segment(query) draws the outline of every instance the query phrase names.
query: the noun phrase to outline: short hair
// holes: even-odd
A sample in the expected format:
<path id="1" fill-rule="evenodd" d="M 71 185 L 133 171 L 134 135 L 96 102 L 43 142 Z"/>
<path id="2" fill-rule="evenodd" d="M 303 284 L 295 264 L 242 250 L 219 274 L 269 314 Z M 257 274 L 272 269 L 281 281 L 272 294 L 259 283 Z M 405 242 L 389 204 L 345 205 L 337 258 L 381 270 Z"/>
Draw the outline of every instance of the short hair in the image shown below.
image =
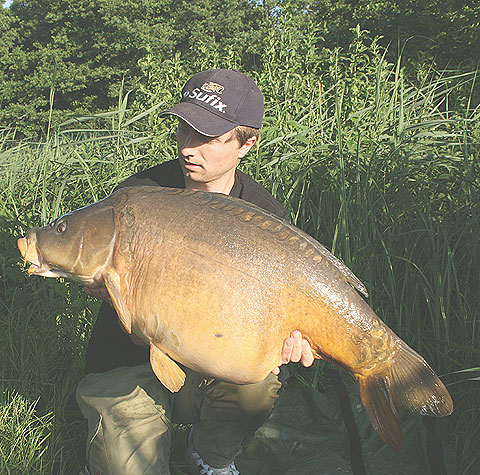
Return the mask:
<path id="1" fill-rule="evenodd" d="M 244 126 L 239 125 L 234 128 L 230 137 L 229 140 L 236 139 L 239 143 L 241 147 L 246 143 L 249 138 L 254 137 L 258 138 L 261 129 Z"/>

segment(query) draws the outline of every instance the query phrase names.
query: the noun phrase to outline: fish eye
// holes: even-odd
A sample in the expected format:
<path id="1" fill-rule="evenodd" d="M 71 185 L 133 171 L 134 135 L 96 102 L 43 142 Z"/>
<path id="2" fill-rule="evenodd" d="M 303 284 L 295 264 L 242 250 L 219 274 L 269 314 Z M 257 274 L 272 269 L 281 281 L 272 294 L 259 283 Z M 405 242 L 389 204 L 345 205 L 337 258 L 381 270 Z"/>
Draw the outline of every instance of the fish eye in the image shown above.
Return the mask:
<path id="1" fill-rule="evenodd" d="M 56 231 L 59 233 L 63 233 L 65 232 L 67 227 L 67 222 L 65 221 L 63 221 L 59 223 L 58 224 L 56 227 Z"/>

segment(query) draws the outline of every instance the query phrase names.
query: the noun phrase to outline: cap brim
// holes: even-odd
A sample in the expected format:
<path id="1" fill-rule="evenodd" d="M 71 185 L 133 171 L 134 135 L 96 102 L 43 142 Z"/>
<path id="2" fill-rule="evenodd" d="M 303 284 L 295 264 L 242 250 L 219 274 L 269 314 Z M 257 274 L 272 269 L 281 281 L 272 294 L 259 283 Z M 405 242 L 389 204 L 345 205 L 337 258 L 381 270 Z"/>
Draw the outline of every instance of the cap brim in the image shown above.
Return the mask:
<path id="1" fill-rule="evenodd" d="M 170 115 L 177 116 L 186 122 L 200 134 L 211 137 L 217 137 L 234 129 L 238 124 L 224 118 L 216 115 L 207 110 L 202 107 L 195 104 L 184 102 L 182 102 L 159 114 L 160 117 Z"/>

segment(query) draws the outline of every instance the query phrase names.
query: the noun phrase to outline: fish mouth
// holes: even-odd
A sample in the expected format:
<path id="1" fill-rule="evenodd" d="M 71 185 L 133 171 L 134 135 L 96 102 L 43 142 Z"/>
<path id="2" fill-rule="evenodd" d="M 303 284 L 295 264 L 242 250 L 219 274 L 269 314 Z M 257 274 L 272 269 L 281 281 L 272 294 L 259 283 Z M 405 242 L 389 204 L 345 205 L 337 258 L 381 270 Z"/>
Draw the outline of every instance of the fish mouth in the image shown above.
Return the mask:
<path id="1" fill-rule="evenodd" d="M 19 238 L 17 241 L 17 245 L 22 256 L 24 260 L 24 266 L 28 261 L 31 264 L 27 270 L 27 275 L 44 275 L 48 273 L 52 270 L 53 266 L 50 265 L 42 261 L 40 253 L 38 251 L 36 244 L 36 239 L 31 239 L 27 236 L 28 237 Z"/>
<path id="2" fill-rule="evenodd" d="M 42 275 L 47 276 L 47 274 L 51 274 L 52 268 L 51 266 L 40 264 L 31 263 L 31 264 L 27 270 L 27 274 L 30 275 Z"/>

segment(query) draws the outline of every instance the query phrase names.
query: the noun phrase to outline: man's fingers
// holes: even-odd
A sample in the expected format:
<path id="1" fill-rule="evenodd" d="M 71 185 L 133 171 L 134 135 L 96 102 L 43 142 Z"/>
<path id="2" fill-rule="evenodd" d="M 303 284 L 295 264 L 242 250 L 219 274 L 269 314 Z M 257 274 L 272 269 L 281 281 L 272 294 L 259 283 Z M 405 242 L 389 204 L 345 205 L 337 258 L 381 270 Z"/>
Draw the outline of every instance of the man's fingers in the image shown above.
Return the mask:
<path id="1" fill-rule="evenodd" d="M 293 338 L 289 337 L 284 340 L 284 342 L 282 350 L 282 364 L 287 364 L 291 361 L 291 357 L 293 346 Z"/>
<path id="2" fill-rule="evenodd" d="M 302 351 L 301 362 L 303 366 L 308 367 L 312 365 L 314 361 L 314 357 L 309 343 L 305 340 L 302 340 Z"/>
<path id="3" fill-rule="evenodd" d="M 298 331 L 294 331 L 291 333 L 291 337 L 293 340 L 293 344 L 291 354 L 290 361 L 294 362 L 298 362 L 301 360 L 302 356 L 302 336 L 300 332 Z"/>
<path id="4" fill-rule="evenodd" d="M 298 330 L 294 330 L 289 337 L 284 340 L 282 351 L 282 364 L 287 364 L 290 362 L 301 362 L 306 367 L 313 365 L 314 357 L 310 345 L 307 340 L 303 339 L 301 334 Z M 271 371 L 277 375 L 280 371 L 278 367 Z"/>

